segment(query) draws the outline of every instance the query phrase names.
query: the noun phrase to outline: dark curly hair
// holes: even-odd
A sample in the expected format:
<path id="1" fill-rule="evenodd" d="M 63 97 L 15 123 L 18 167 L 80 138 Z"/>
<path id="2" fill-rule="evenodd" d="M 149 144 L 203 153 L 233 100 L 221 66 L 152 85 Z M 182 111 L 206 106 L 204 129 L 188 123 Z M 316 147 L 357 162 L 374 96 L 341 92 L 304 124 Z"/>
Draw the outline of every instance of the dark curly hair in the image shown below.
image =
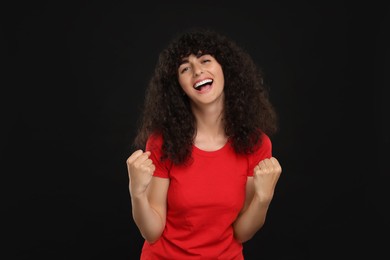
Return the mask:
<path id="1" fill-rule="evenodd" d="M 140 119 L 138 131 L 133 144 L 139 148 L 144 148 L 148 137 L 153 133 L 159 133 L 163 136 L 162 155 L 162 160 L 169 159 L 175 164 L 180 164 L 186 162 L 191 157 L 192 147 L 196 131 L 196 122 L 191 109 L 189 99 L 184 93 L 178 81 L 178 69 L 183 57 L 199 53 L 212 55 L 221 65 L 224 73 L 225 81 L 224 92 L 225 96 L 223 117 L 226 134 L 230 140 L 235 151 L 240 154 L 248 154 L 253 152 L 259 144 L 261 132 L 271 135 L 277 131 L 277 117 L 274 109 L 268 97 L 268 88 L 264 85 L 263 73 L 246 51 L 238 46 L 235 42 L 225 36 L 210 29 L 192 28 L 177 36 L 160 54 L 154 71 L 145 94 L 143 113 Z"/>

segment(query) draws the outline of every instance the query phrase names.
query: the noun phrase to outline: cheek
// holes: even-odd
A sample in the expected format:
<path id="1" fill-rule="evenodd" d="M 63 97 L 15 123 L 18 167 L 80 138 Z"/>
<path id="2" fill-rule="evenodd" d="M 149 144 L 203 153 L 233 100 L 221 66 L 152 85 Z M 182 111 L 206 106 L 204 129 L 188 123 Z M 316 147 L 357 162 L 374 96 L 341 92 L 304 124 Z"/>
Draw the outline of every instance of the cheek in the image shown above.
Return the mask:
<path id="1" fill-rule="evenodd" d="M 224 75 L 222 67 L 219 67 L 219 73 L 222 78 L 224 78 Z"/>
<path id="2" fill-rule="evenodd" d="M 220 83 L 221 81 L 222 86 L 224 86 L 224 75 L 222 69 L 218 71 L 218 76 Z"/>
<path id="3" fill-rule="evenodd" d="M 220 65 L 216 65 L 211 69 L 214 71 L 214 75 L 218 77 L 221 81 L 221 78 L 223 81 L 224 77 L 223 70 L 221 66 Z"/>
<path id="4" fill-rule="evenodd" d="M 224 85 L 224 75 L 222 71 L 221 70 L 221 74 L 220 74 L 222 85 Z"/>
<path id="5" fill-rule="evenodd" d="M 191 83 L 191 82 L 184 77 L 180 77 L 179 76 L 178 81 L 181 87 L 184 91 L 185 92 L 186 92 L 190 89 L 192 88 Z"/>

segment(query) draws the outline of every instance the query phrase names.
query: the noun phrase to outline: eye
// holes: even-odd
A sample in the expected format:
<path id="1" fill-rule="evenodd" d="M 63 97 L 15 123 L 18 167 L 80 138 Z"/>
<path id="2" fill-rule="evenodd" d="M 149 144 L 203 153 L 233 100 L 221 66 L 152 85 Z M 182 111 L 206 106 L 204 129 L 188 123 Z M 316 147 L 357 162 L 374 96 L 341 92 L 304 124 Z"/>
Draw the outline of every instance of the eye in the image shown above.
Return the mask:
<path id="1" fill-rule="evenodd" d="M 201 56 L 200 60 L 202 64 L 208 63 L 213 61 L 213 56 L 209 55 L 205 55 Z"/>
<path id="2" fill-rule="evenodd" d="M 188 67 L 184 67 L 180 69 L 180 73 L 183 73 L 189 70 L 191 68 L 187 66 Z"/>

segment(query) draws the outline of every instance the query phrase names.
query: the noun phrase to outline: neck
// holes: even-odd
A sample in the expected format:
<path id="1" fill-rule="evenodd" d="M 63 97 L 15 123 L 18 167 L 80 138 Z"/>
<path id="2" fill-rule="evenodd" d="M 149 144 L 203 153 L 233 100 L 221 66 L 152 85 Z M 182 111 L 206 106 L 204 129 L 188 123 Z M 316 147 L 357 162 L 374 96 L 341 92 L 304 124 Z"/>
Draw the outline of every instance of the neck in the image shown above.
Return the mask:
<path id="1" fill-rule="evenodd" d="M 198 147 L 203 148 L 207 150 L 213 150 L 221 146 L 226 142 L 227 138 L 225 134 L 223 119 L 223 110 L 221 105 L 217 105 L 212 105 L 199 107 L 197 106 L 192 106 L 192 110 L 196 119 L 196 124 L 197 130 L 196 132 L 195 143 Z"/>
<path id="2" fill-rule="evenodd" d="M 223 116 L 223 110 L 221 105 L 215 104 L 211 104 L 207 106 L 198 107 L 200 106 L 192 106 L 192 110 L 197 122 L 197 131 L 206 131 L 210 133 L 214 133 L 216 134 L 220 132 L 220 131 L 224 129 L 222 120 Z"/>

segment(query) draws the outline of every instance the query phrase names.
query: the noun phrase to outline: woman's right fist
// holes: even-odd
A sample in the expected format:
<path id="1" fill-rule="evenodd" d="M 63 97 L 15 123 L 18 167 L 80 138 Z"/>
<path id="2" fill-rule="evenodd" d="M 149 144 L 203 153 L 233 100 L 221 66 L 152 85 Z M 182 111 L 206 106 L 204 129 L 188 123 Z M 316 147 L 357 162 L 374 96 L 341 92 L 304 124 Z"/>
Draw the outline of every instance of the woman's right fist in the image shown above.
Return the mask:
<path id="1" fill-rule="evenodd" d="M 149 157 L 150 153 L 149 151 L 145 152 L 141 150 L 137 150 L 130 155 L 126 161 L 128 171 L 129 179 L 129 187 L 131 196 L 136 196 L 141 194 L 145 192 L 148 186 L 151 181 L 155 168 L 155 167 L 152 161 Z"/>

